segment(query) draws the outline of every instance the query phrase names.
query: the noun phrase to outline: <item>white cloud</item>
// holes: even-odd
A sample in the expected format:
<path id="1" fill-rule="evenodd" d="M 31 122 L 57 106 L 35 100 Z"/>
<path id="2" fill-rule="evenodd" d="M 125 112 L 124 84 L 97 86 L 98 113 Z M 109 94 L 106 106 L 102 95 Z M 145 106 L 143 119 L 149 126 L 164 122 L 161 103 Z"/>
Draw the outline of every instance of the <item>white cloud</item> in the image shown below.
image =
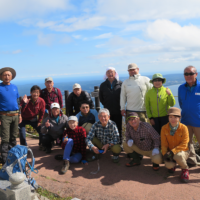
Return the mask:
<path id="1" fill-rule="evenodd" d="M 113 36 L 112 33 L 105 33 L 98 36 L 95 36 L 94 39 L 107 39 L 112 37 Z"/>
<path id="2" fill-rule="evenodd" d="M 96 48 L 101 48 L 105 46 L 105 44 L 98 44 L 100 45 L 95 45 Z"/>
<path id="3" fill-rule="evenodd" d="M 55 35 L 51 34 L 47 34 L 45 35 L 41 33 L 41 34 L 38 35 L 38 38 L 37 43 L 40 45 L 50 46 L 53 42 L 55 39 Z"/>
<path id="4" fill-rule="evenodd" d="M 81 35 L 72 35 L 72 37 L 76 39 L 80 39 L 81 37 Z"/>
<path id="5" fill-rule="evenodd" d="M 23 51 L 19 49 L 14 51 L 13 50 L 12 54 L 18 54 L 22 52 Z"/>

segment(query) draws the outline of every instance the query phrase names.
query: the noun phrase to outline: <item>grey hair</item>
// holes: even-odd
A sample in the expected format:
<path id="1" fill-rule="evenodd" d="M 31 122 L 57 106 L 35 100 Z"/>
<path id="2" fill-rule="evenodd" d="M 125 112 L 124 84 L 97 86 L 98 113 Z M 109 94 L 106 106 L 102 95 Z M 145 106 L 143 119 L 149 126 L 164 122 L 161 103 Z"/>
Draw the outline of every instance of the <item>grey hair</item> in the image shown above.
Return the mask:
<path id="1" fill-rule="evenodd" d="M 194 66 L 190 65 L 188 66 L 184 69 L 184 73 L 186 69 L 192 69 L 190 68 L 194 69 L 194 73 L 197 73 L 197 70 Z"/>
<path id="2" fill-rule="evenodd" d="M 8 71 L 12 74 L 10 75 L 13 76 L 11 71 L 8 70 L 4 71 L 0 74 L 3 75 L 3 73 Z"/>
<path id="3" fill-rule="evenodd" d="M 100 108 L 98 115 L 102 114 L 100 113 L 106 113 L 109 117 L 110 115 L 110 113 L 108 109 L 104 108 L 102 108 L 101 110 Z"/>

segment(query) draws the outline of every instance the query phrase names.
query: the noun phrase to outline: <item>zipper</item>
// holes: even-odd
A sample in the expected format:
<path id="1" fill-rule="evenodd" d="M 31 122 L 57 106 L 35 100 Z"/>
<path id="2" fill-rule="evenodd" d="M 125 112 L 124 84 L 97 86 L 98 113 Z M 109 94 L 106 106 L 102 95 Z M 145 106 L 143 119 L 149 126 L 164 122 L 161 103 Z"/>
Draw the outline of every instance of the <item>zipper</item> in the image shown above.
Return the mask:
<path id="1" fill-rule="evenodd" d="M 158 116 L 159 118 L 159 110 L 158 99 L 159 101 L 158 89 L 157 90 L 157 106 Z"/>

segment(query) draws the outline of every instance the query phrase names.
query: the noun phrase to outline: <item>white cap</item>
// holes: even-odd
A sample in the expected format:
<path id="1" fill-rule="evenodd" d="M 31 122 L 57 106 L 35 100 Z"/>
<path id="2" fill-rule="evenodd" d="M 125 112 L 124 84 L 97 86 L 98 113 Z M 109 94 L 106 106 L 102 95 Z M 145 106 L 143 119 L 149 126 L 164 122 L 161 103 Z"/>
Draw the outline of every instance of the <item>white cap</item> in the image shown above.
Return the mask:
<path id="1" fill-rule="evenodd" d="M 72 121 L 71 120 L 78 122 L 78 118 L 75 116 L 70 116 L 68 119 L 68 121 Z"/>
<path id="2" fill-rule="evenodd" d="M 57 103 L 55 102 L 51 104 L 51 109 L 54 108 L 59 108 L 60 110 L 60 105 Z"/>
<path id="3" fill-rule="evenodd" d="M 76 89 L 82 88 L 81 87 L 81 85 L 77 83 L 76 82 L 73 86 L 73 90 Z"/>

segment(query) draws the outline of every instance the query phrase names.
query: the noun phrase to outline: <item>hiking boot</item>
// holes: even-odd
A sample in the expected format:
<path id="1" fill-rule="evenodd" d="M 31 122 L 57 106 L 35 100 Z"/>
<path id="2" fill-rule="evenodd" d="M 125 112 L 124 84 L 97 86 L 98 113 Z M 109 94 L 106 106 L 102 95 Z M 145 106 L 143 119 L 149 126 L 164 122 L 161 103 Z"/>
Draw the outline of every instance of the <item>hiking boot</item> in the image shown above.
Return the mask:
<path id="1" fill-rule="evenodd" d="M 175 166 L 174 168 L 168 169 L 168 173 L 174 174 L 173 173 L 175 172 L 176 168 Z"/>
<path id="2" fill-rule="evenodd" d="M 126 166 L 129 167 L 136 166 L 141 164 L 139 155 L 141 155 L 135 152 L 131 153 L 129 153 L 129 158 L 133 159 L 128 163 L 126 163 Z"/>
<path id="3" fill-rule="evenodd" d="M 159 164 L 157 164 L 153 163 L 153 169 L 154 171 L 158 171 L 159 169 Z"/>
<path id="4" fill-rule="evenodd" d="M 181 178 L 181 182 L 186 183 L 190 182 L 189 181 L 189 170 L 187 169 L 182 169 Z"/>
<path id="5" fill-rule="evenodd" d="M 64 174 L 66 173 L 70 166 L 70 164 L 69 160 L 64 160 L 63 167 L 62 165 L 61 173 Z"/>
<path id="6" fill-rule="evenodd" d="M 41 143 L 39 146 L 39 150 L 42 151 L 43 151 L 43 145 Z"/>
<path id="7" fill-rule="evenodd" d="M 51 152 L 51 148 L 46 148 L 46 154 L 50 154 Z"/>
<path id="8" fill-rule="evenodd" d="M 88 158 L 87 159 L 88 162 L 91 162 L 99 159 L 100 155 L 99 157 L 99 154 L 95 154 L 94 152 L 93 156 L 92 156 Z"/>
<path id="9" fill-rule="evenodd" d="M 114 156 L 113 154 L 112 159 L 112 160 L 114 163 L 118 163 L 119 161 L 119 156 Z"/>

